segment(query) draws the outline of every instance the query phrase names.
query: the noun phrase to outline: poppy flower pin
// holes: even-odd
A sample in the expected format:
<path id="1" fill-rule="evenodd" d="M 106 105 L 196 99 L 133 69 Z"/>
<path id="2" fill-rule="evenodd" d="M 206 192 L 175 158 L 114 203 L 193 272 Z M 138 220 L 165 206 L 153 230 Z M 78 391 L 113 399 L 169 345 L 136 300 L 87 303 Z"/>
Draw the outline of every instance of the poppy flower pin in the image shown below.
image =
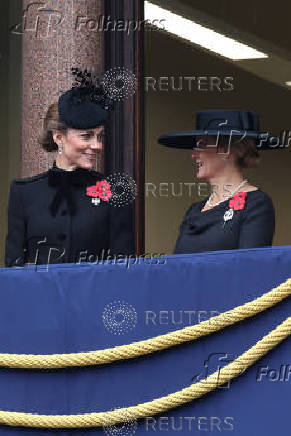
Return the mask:
<path id="1" fill-rule="evenodd" d="M 243 210 L 245 206 L 245 200 L 247 195 L 246 192 L 237 192 L 229 201 L 229 208 L 225 213 L 223 219 L 224 217 L 224 227 L 226 223 L 226 222 L 232 219 L 234 215 L 234 211 L 237 210 Z"/>
<path id="2" fill-rule="evenodd" d="M 102 180 L 95 183 L 97 184 L 90 186 L 89 185 L 86 189 L 86 195 L 90 197 L 92 197 L 92 203 L 95 205 L 99 205 L 102 199 L 102 201 L 104 201 L 108 202 L 112 195 L 110 188 L 110 184 L 105 180 Z"/>

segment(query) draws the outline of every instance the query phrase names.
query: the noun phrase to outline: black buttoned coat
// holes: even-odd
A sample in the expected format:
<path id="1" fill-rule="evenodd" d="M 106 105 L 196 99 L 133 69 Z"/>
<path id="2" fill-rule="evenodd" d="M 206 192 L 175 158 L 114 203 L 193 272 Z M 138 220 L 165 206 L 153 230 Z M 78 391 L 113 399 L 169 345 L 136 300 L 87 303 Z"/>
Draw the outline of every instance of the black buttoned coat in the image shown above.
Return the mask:
<path id="1" fill-rule="evenodd" d="M 96 262 L 108 258 L 112 255 L 126 255 L 134 253 L 133 209 L 132 204 L 116 207 L 105 201 L 101 200 L 98 204 L 94 204 L 91 197 L 86 194 L 86 188 L 105 178 L 101 173 L 94 171 L 86 171 L 86 183 L 82 186 L 70 186 L 74 205 L 77 212 L 73 214 L 69 211 L 67 198 L 63 197 L 55 216 L 51 212 L 50 207 L 59 187 L 50 185 L 49 171 L 65 172 L 54 163 L 53 167 L 49 170 L 33 177 L 16 179 L 11 182 L 8 209 L 8 230 L 6 238 L 5 255 L 5 267 L 22 266 L 26 264 L 33 264 L 78 263 L 83 261 Z"/>

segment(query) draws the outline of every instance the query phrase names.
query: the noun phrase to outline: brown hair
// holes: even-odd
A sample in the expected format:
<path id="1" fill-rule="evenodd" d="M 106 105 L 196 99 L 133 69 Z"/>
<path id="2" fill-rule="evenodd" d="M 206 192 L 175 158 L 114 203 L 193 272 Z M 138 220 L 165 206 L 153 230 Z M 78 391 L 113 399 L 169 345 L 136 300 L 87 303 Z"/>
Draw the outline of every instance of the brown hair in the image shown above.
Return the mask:
<path id="1" fill-rule="evenodd" d="M 43 124 L 43 131 L 41 137 L 39 138 L 39 142 L 43 149 L 49 152 L 57 151 L 59 146 L 54 142 L 53 137 L 53 131 L 57 130 L 65 134 L 67 133 L 68 128 L 66 124 L 62 122 L 59 115 L 58 108 L 58 103 L 56 102 L 52 104 L 48 108 Z"/>
<path id="2" fill-rule="evenodd" d="M 236 163 L 237 167 L 241 170 L 257 167 L 260 161 L 260 156 L 259 152 L 257 148 L 255 139 L 251 138 L 244 138 L 239 141 L 234 137 L 231 140 L 230 152 L 234 153 L 236 159 Z M 229 141 L 229 137 L 221 137 L 221 141 L 219 145 L 224 150 L 222 151 L 227 152 L 227 148 Z"/>

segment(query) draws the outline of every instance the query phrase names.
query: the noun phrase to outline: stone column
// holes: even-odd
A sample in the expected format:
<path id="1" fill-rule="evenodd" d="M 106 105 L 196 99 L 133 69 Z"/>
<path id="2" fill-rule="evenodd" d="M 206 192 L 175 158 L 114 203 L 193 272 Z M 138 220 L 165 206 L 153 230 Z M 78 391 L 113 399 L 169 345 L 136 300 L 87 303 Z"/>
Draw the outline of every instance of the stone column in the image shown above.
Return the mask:
<path id="1" fill-rule="evenodd" d="M 102 21 L 104 0 L 52 0 L 35 2 L 27 0 L 23 0 L 23 15 L 22 22 L 23 44 L 23 73 L 22 96 L 22 132 L 21 173 L 22 177 L 30 176 L 46 170 L 51 166 L 55 154 L 45 152 L 38 143 L 38 139 L 41 133 L 43 120 L 47 109 L 50 104 L 57 100 L 61 92 L 71 87 L 73 80 L 70 70 L 72 66 L 93 69 L 98 73 L 104 72 L 104 36 L 101 26 L 97 24 Z M 96 169 L 103 172 L 103 153 L 97 162 Z"/>

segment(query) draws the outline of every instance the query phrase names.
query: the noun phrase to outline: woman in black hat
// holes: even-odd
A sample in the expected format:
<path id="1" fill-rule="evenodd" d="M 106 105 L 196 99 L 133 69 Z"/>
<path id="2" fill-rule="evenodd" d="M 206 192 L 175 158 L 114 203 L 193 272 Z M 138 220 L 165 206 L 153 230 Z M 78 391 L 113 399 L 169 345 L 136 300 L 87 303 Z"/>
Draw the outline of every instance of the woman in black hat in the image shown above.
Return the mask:
<path id="1" fill-rule="evenodd" d="M 72 69 L 78 80 L 73 87 L 61 95 L 58 101 L 49 107 L 44 122 L 44 129 L 41 144 L 47 152 L 59 151 L 51 169 L 33 177 L 17 179 L 11 182 L 8 211 L 8 231 L 6 240 L 5 263 L 6 267 L 30 264 L 78 263 L 84 261 L 95 263 L 118 256 L 124 256 L 134 252 L 132 204 L 128 204 L 122 207 L 118 202 L 112 203 L 113 193 L 110 185 L 103 175 L 93 170 L 97 154 L 103 149 L 104 129 L 112 104 L 99 85 L 93 83 L 88 72 Z"/>
<path id="2" fill-rule="evenodd" d="M 232 111 L 216 110 L 199 112 L 197 118 L 197 130 L 185 132 L 171 133 L 160 137 L 158 142 L 169 147 L 186 148 L 193 148 L 192 157 L 197 166 L 197 178 L 206 180 L 211 184 L 212 192 L 210 196 L 203 201 L 192 204 L 188 210 L 182 222 L 174 253 L 190 253 L 220 250 L 261 247 L 272 245 L 275 226 L 275 213 L 271 198 L 259 188 L 250 184 L 244 177 L 244 169 L 255 167 L 259 164 L 259 149 L 272 149 L 278 142 L 278 138 L 268 134 L 259 133 L 258 118 L 256 114 L 246 111 Z"/>

